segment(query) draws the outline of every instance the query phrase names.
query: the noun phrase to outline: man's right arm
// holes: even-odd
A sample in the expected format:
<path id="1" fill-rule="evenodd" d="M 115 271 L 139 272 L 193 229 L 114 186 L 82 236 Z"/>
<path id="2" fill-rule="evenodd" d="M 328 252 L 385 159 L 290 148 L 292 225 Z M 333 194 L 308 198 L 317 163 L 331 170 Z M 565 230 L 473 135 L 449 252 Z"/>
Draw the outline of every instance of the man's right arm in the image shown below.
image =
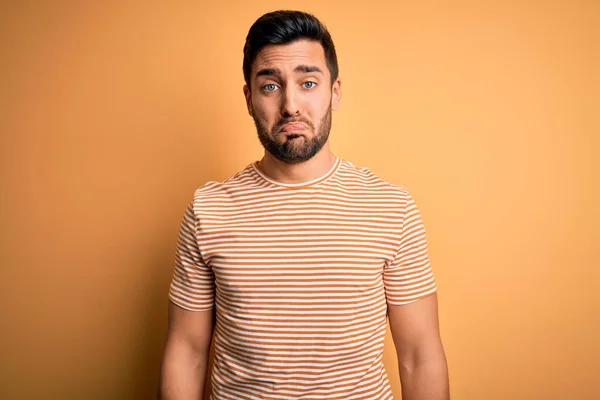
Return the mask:
<path id="1" fill-rule="evenodd" d="M 209 361 L 209 356 L 214 324 L 214 310 L 200 311 L 189 311 L 182 308 L 169 301 L 169 323 L 165 350 L 161 370 L 161 374 L 159 400 L 202 400 Z"/>

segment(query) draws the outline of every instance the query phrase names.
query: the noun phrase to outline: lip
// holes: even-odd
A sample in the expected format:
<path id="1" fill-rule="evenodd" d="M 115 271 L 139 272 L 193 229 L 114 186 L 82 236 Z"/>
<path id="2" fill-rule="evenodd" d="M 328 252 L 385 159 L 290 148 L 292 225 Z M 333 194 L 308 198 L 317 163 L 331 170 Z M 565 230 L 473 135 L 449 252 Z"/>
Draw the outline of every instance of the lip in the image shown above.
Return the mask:
<path id="1" fill-rule="evenodd" d="M 289 124 L 285 124 L 281 129 L 281 133 L 282 132 L 286 133 L 299 131 L 307 129 L 306 128 L 306 126 L 302 123 L 287 123 Z"/>

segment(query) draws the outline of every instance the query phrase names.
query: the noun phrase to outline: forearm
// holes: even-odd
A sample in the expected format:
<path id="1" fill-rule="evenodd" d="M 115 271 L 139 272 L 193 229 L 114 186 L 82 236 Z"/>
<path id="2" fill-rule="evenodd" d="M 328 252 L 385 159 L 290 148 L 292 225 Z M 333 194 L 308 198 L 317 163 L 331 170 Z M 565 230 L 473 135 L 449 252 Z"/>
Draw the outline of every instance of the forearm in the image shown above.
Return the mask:
<path id="1" fill-rule="evenodd" d="M 402 400 L 449 400 L 449 383 L 446 359 L 442 353 L 438 358 L 419 363 L 410 363 L 400 364 L 400 375 L 402 390 Z"/>
<path id="2" fill-rule="evenodd" d="M 208 368 L 208 354 L 193 356 L 188 353 L 179 352 L 175 349 L 171 350 L 167 349 L 162 366 L 160 387 L 159 400 L 203 400 L 204 387 Z"/>

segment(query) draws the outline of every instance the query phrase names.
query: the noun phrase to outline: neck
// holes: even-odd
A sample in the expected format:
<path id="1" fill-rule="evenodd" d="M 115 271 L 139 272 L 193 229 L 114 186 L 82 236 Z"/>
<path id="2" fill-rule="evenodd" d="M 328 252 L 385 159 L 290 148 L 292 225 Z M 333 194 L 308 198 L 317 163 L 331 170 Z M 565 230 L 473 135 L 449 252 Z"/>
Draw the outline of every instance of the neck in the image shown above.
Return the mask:
<path id="1" fill-rule="evenodd" d="M 320 151 L 309 160 L 298 164 L 287 164 L 275 158 L 269 153 L 265 151 L 264 157 L 259 161 L 258 166 L 262 172 L 272 179 L 281 183 L 292 184 L 307 182 L 325 175 L 333 166 L 336 160 L 336 156 L 331 152 L 327 142 Z"/>

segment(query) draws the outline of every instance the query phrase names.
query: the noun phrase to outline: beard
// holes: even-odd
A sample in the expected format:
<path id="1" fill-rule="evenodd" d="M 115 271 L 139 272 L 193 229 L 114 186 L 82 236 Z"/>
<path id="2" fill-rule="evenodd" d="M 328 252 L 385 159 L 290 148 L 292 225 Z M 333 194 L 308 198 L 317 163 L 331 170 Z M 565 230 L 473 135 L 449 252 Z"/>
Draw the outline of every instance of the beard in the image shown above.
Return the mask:
<path id="1" fill-rule="evenodd" d="M 319 152 L 328 139 L 331 128 L 332 114 L 332 108 L 330 104 L 326 113 L 321 119 L 317 133 L 314 125 L 307 119 L 300 117 L 283 118 L 276 124 L 270 132 L 253 113 L 253 119 L 256 127 L 259 140 L 265 149 L 276 158 L 281 161 L 288 164 L 298 164 L 306 161 L 310 159 Z M 280 135 L 285 133 L 280 132 L 284 125 L 291 122 L 297 122 L 304 123 L 313 133 L 313 137 L 307 137 L 303 134 L 290 134 L 283 143 L 274 140 Z"/>

